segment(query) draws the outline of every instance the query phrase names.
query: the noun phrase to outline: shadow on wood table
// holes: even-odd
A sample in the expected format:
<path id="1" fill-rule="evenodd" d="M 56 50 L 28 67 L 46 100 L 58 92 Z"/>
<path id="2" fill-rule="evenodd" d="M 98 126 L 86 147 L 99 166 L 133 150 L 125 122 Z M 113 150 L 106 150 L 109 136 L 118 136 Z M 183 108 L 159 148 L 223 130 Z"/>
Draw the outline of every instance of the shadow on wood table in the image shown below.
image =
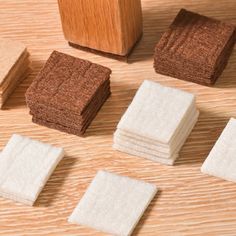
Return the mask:
<path id="1" fill-rule="evenodd" d="M 66 156 L 65 156 L 58 165 L 42 191 L 39 196 L 35 204 L 36 207 L 47 207 L 51 205 L 56 198 L 62 187 L 64 182 L 75 164 L 80 159 Z"/>

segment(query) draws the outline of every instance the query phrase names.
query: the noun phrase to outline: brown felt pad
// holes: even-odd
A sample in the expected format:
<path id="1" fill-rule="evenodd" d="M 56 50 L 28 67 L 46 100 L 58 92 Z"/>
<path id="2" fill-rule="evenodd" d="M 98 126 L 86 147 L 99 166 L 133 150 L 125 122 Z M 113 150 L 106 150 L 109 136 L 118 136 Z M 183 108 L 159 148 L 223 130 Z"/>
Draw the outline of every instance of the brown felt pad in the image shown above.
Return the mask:
<path id="1" fill-rule="evenodd" d="M 98 108 L 102 105 L 101 103 L 101 99 L 107 98 L 110 94 L 111 93 L 106 93 L 103 98 L 100 98 L 98 103 L 97 104 L 94 108 L 90 110 L 90 114 L 83 120 L 79 123 L 78 121 L 74 119 L 74 120 L 67 118 L 63 118 L 59 116 L 61 115 L 55 116 L 51 116 L 48 114 L 43 113 L 39 112 L 31 112 L 29 113 L 33 116 L 36 116 L 37 118 L 49 121 L 54 123 L 58 123 L 62 125 L 70 127 L 74 127 L 76 129 L 82 129 L 80 128 L 86 126 L 87 122 L 87 121 L 91 119 L 91 117 L 94 117 L 98 111 Z"/>
<path id="2" fill-rule="evenodd" d="M 107 97 L 103 98 L 103 102 L 101 103 L 100 107 L 97 107 L 97 111 L 91 116 L 89 121 L 87 121 L 87 124 L 80 129 L 76 129 L 72 127 L 64 126 L 60 124 L 51 122 L 46 120 L 40 119 L 35 116 L 32 117 L 32 121 L 37 124 L 50 128 L 58 130 L 63 132 L 67 132 L 67 133 L 76 135 L 81 136 L 83 135 L 88 127 L 95 117 L 99 110 L 102 106 L 103 104 L 109 96 L 111 94 L 108 94 Z"/>
<path id="3" fill-rule="evenodd" d="M 34 102 L 45 105 L 49 107 L 53 107 L 59 110 L 65 110 L 69 112 L 74 112 L 80 114 L 82 114 L 90 102 L 92 98 L 101 85 L 110 78 L 111 70 L 107 68 L 97 64 L 55 51 L 54 51 L 49 58 L 45 65 L 26 92 L 26 102 Z"/>
<path id="4" fill-rule="evenodd" d="M 235 43 L 236 37 L 235 27 L 232 25 L 191 12 L 181 9 L 177 16 L 169 28 L 163 35 L 155 48 L 154 65 L 156 72 L 181 79 L 204 84 L 213 84 L 222 72 L 226 65 Z"/>
<path id="5" fill-rule="evenodd" d="M 106 81 L 97 91 L 92 99 L 92 100 L 85 110 L 81 115 L 71 112 L 56 109 L 52 107 L 48 107 L 44 105 L 35 103 L 27 103 L 30 108 L 30 112 L 33 114 L 41 113 L 41 114 L 52 118 L 65 119 L 65 121 L 72 122 L 80 124 L 89 116 L 91 112 L 95 107 L 99 105 L 99 98 L 107 95 L 107 93 L 110 93 L 110 82 Z"/>
<path id="6" fill-rule="evenodd" d="M 208 70 L 204 68 L 203 64 L 201 68 L 196 69 L 197 67 L 193 65 L 195 64 L 190 65 L 190 63 L 186 68 L 186 64 L 179 60 L 177 62 L 175 58 L 168 57 L 167 55 L 166 55 L 156 58 L 155 61 L 156 65 L 158 65 L 158 71 L 162 71 L 158 73 L 160 73 L 171 76 L 181 79 L 194 82 L 205 85 L 210 85 L 214 84 L 217 79 L 221 74 L 227 63 L 232 51 L 234 44 L 233 40 L 230 40 L 227 46 L 227 50 L 224 50 L 222 54 L 221 60 L 221 64 L 217 66 L 213 72 L 209 72 Z M 168 68 L 168 71 L 165 73 L 163 72 Z"/>
<path id="7" fill-rule="evenodd" d="M 93 107 L 90 108 L 88 114 L 87 112 L 87 116 L 82 119 L 80 116 L 75 117 L 71 118 L 68 113 L 67 117 L 60 114 L 60 111 L 48 111 L 38 109 L 37 111 L 33 111 L 33 110 L 30 111 L 31 115 L 32 115 L 40 119 L 47 120 L 47 121 L 60 124 L 64 126 L 73 127 L 76 129 L 80 129 L 87 125 L 87 122 L 92 118 L 90 117 L 94 117 L 104 102 L 104 98 L 105 100 L 110 94 L 110 90 L 105 91 L 107 92 L 102 91 L 103 95 L 98 97 L 94 100 Z"/>

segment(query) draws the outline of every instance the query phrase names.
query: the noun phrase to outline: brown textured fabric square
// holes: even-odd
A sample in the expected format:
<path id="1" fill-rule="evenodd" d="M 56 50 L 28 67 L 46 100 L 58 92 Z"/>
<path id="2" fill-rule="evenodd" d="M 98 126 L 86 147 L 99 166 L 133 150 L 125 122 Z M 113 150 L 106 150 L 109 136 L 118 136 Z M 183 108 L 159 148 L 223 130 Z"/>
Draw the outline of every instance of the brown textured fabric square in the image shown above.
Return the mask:
<path id="1" fill-rule="evenodd" d="M 87 111 L 85 116 L 83 117 L 73 114 L 66 114 L 60 111 L 55 109 L 47 110 L 47 108 L 43 107 L 39 107 L 30 110 L 31 115 L 32 115 L 38 118 L 46 120 L 52 122 L 58 123 L 65 126 L 72 126 L 77 129 L 84 126 L 91 117 L 92 116 L 96 115 L 101 106 L 109 96 L 111 94 L 110 93 L 107 86 L 106 91 L 103 90 L 99 92 L 98 96 L 94 99 L 93 100 L 91 104 L 86 111 Z"/>
<path id="2" fill-rule="evenodd" d="M 26 98 L 27 104 L 30 109 L 30 113 L 33 117 L 33 122 L 42 125 L 62 131 L 78 135 L 82 135 L 94 118 L 99 110 L 110 94 L 110 78 L 111 70 L 105 67 L 77 58 L 58 52 L 54 51 L 38 75 L 29 88 L 26 93 Z"/>
<path id="3" fill-rule="evenodd" d="M 236 40 L 236 35 L 235 26 L 185 10 L 186 9 L 181 9 L 173 22 L 168 29 L 162 36 L 155 49 L 154 62 L 154 67 L 157 73 L 159 73 L 185 80 L 208 85 L 213 84 L 221 74 L 225 67 L 232 51 Z"/>
<path id="4" fill-rule="evenodd" d="M 54 120 L 52 121 L 48 119 L 43 118 L 37 115 L 33 115 L 32 121 L 37 124 L 45 126 L 49 128 L 56 129 L 63 132 L 67 132 L 67 133 L 76 135 L 81 136 L 83 136 L 86 130 L 91 123 L 106 100 L 109 96 L 110 94 L 109 92 L 102 100 L 101 98 L 101 102 L 91 114 L 85 121 L 83 124 L 83 125 L 74 124 L 72 121 L 72 123 L 57 121 Z"/>
<path id="5" fill-rule="evenodd" d="M 0 109 L 2 108 L 9 97 L 15 89 L 21 82 L 26 76 L 27 74 L 30 62 L 29 59 L 29 53 L 27 52 L 27 48 L 21 43 L 17 41 L 13 41 L 9 39 L 4 38 L 0 38 Z"/>
<path id="6" fill-rule="evenodd" d="M 30 109 L 30 113 L 33 115 L 39 115 L 43 118 L 51 120 L 52 119 L 62 120 L 65 122 L 69 122 L 76 123 L 81 125 L 84 121 L 93 111 L 101 102 L 100 100 L 108 94 L 110 94 L 110 83 L 106 81 L 99 89 L 95 94 L 91 101 L 84 112 L 80 115 L 77 114 L 73 112 L 69 112 L 65 110 L 59 110 L 55 108 L 51 107 L 47 107 L 46 105 L 33 103 L 28 103 L 28 105 Z"/>
<path id="7" fill-rule="evenodd" d="M 29 88 L 26 93 L 26 101 L 36 102 L 42 104 L 62 110 L 73 111 L 80 114 L 84 111 L 99 87 L 110 78 L 111 70 L 107 68 L 97 64 L 55 51 L 54 51 L 44 66 Z"/>

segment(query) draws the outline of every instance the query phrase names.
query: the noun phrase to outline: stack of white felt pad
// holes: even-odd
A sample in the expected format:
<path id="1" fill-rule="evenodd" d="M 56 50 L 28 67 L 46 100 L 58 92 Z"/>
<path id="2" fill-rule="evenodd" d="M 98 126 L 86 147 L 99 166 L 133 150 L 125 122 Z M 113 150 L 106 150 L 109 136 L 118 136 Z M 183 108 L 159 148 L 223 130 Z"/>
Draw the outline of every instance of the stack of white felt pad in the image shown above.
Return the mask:
<path id="1" fill-rule="evenodd" d="M 155 82 L 145 80 L 140 87 L 135 96 L 132 102 L 118 124 L 117 129 L 114 135 L 114 142 L 113 147 L 118 150 L 129 154 L 138 156 L 169 165 L 173 165 L 181 148 L 186 140 L 198 119 L 199 112 L 196 108 L 194 95 L 180 90 L 163 86 Z"/>
<path id="2" fill-rule="evenodd" d="M 22 43 L 0 38 L 0 109 L 4 103 L 5 103 L 7 99 L 11 94 L 19 83 L 26 77 L 30 61 L 29 60 L 29 55 L 26 48 Z"/>

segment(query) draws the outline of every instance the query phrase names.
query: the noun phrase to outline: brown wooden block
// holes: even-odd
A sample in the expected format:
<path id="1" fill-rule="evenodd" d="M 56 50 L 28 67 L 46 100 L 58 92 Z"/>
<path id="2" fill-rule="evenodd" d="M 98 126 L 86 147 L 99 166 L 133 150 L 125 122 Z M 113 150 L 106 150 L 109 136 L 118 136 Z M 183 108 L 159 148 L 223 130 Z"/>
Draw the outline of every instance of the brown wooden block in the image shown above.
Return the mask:
<path id="1" fill-rule="evenodd" d="M 101 0 L 97 1 L 79 0 L 58 0 L 59 7 L 63 29 L 66 40 L 73 44 L 72 45 L 76 44 L 83 47 L 93 49 L 107 53 L 125 56 L 130 52 L 137 41 L 138 41 L 142 34 L 142 19 L 141 0 Z"/>

